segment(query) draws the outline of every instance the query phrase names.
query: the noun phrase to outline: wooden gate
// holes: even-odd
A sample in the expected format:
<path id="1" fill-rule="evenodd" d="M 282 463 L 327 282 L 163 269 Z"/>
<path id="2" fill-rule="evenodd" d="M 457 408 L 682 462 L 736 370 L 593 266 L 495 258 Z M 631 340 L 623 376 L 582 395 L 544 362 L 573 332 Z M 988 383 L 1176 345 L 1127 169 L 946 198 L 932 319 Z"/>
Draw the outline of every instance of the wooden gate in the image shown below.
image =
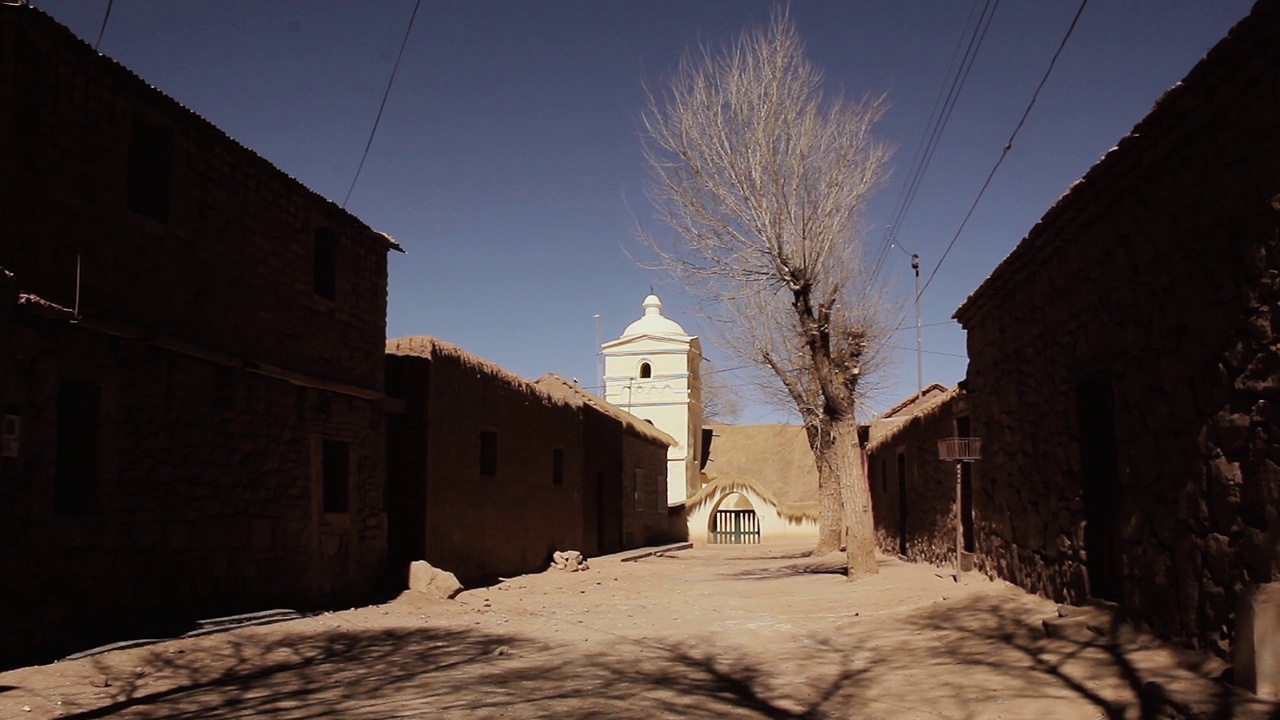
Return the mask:
<path id="1" fill-rule="evenodd" d="M 738 509 L 736 510 L 717 510 L 714 516 L 710 533 L 710 544 L 760 544 L 760 529 L 758 516 L 753 509 Z"/>

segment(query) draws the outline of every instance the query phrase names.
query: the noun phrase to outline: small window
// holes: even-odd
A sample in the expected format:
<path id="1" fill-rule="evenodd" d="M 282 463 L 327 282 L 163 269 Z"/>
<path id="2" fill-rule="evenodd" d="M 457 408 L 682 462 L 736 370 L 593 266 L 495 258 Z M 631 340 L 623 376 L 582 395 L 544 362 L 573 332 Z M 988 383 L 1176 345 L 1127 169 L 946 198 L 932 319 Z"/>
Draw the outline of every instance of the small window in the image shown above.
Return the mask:
<path id="1" fill-rule="evenodd" d="M 560 486 L 564 485 L 564 449 L 557 448 L 553 450 L 553 459 L 552 475 L 553 485 Z"/>
<path id="2" fill-rule="evenodd" d="M 325 513 L 344 513 L 349 511 L 350 476 L 350 458 L 349 443 L 335 440 L 324 440 L 322 452 L 323 492 L 323 508 Z"/>
<path id="3" fill-rule="evenodd" d="M 651 366 L 649 362 L 642 362 L 639 369 L 639 378 L 650 378 L 652 375 L 652 371 Z"/>
<path id="4" fill-rule="evenodd" d="M 645 474 L 643 468 L 638 468 L 634 470 L 635 488 L 635 507 L 636 511 L 644 511 L 644 482 Z"/>
<path id="5" fill-rule="evenodd" d="M 80 384 L 64 384 L 59 389 L 57 399 L 57 424 L 54 489 L 54 510 L 59 515 L 79 516 L 88 514 L 93 502 L 98 433 L 99 389 L 96 385 Z"/>
<path id="6" fill-rule="evenodd" d="M 139 214 L 161 223 L 167 223 L 169 219 L 171 171 L 173 152 L 173 134 L 170 128 L 159 125 L 136 121 L 131 133 L 127 189 L 127 202 L 130 209 Z"/>
<path id="7" fill-rule="evenodd" d="M 493 477 L 497 475 L 498 457 L 498 434 L 494 431 L 481 431 L 480 436 L 480 473 L 482 477 Z"/>
<path id="8" fill-rule="evenodd" d="M 315 294 L 326 299 L 334 300 L 336 296 L 337 240 L 335 233 L 331 230 L 325 229 L 315 230 L 313 246 L 313 288 Z"/>

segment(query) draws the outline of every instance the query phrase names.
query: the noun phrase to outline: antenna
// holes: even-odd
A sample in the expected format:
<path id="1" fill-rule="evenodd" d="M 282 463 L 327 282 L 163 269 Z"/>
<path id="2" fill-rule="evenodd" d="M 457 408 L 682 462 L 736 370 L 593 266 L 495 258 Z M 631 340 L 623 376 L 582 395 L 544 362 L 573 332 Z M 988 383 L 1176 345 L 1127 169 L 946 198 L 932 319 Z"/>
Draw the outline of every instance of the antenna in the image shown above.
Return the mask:
<path id="1" fill-rule="evenodd" d="M 598 385 L 597 387 L 601 397 L 605 397 L 604 378 L 604 362 L 602 346 L 602 316 L 598 313 L 592 316 L 596 321 L 596 346 Z"/>

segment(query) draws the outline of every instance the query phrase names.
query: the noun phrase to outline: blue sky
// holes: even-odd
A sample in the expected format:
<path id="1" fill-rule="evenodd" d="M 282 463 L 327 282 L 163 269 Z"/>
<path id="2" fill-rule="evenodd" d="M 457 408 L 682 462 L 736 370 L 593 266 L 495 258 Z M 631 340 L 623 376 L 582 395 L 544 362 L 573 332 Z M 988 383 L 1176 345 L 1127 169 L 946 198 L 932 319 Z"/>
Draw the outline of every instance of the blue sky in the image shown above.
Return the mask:
<path id="1" fill-rule="evenodd" d="M 684 49 L 698 42 L 720 43 L 769 18 L 771 2 L 752 0 L 633 0 L 457 1 L 423 0 L 371 151 L 347 208 L 373 226 L 397 237 L 409 253 L 391 255 L 388 335 L 433 334 L 529 378 L 553 371 L 595 386 L 598 313 L 605 341 L 642 314 L 641 301 L 652 285 L 664 299 L 666 312 L 696 333 L 702 330 L 682 289 L 637 266 L 636 222 L 651 224 L 637 124 L 646 85 L 660 88 Z M 349 190 L 415 0 L 223 0 L 217 1 L 115 0 L 100 49 L 311 188 L 341 203 Z M 1250 8 L 1248 0 L 1092 0 L 1007 159 L 923 299 L 925 382 L 956 383 L 965 374 L 965 337 L 949 316 L 1065 190 L 1125 134 Z M 962 0 L 795 1 L 790 12 L 814 62 L 824 69 L 830 87 L 854 96 L 886 94 L 891 106 L 877 133 L 898 148 L 889 182 L 867 211 L 869 242 L 880 242 L 973 4 Z M 1075 0 L 1007 0 L 999 6 L 919 192 L 896 236 L 904 249 L 920 254 L 926 277 L 953 236 L 1026 105 L 1079 5 Z M 868 406 L 880 411 L 916 389 L 913 326 L 896 335 L 893 375 Z M 31 0 L 91 43 L 97 38 L 108 0 Z M 898 291 L 909 292 L 913 281 L 907 255 L 894 249 L 887 258 Z M 747 398 L 745 421 L 783 418 Z M 709 347 L 712 372 L 741 364 Z"/>

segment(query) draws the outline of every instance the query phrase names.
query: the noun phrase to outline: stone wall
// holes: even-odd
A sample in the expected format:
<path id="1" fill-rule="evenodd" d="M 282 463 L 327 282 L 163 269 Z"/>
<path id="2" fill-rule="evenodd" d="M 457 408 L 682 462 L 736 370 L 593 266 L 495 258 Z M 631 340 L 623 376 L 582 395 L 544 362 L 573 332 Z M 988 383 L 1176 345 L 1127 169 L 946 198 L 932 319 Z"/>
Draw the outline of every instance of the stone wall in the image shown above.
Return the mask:
<path id="1" fill-rule="evenodd" d="M 0 460 L 0 557 L 7 570 L 0 579 L 0 652 L 43 656 L 98 634 L 111 637 L 134 626 L 276 605 L 319 605 L 348 601 L 374 592 L 385 566 L 383 372 L 388 249 L 395 245 L 91 47 L 36 8 L 0 3 L 0 191 L 0 267 L 12 272 L 0 299 L 0 407 L 20 424 L 20 454 Z M 335 494 L 346 481 L 346 510 L 325 512 L 325 467 Z"/>
<path id="2" fill-rule="evenodd" d="M 385 561 L 382 419 L 378 405 L 363 399 L 307 388 L 53 320 L 30 317 L 7 304 L 0 328 L 0 406 L 21 419 L 19 456 L 0 459 L 0 594 L 0 665 L 48 658 L 60 651 L 198 618 L 273 607 L 317 607 L 365 599 L 380 581 Z M 321 445 L 325 439 L 345 443 L 349 450 L 348 505 L 344 512 L 324 512 Z M 92 388 L 98 400 L 69 413 L 59 400 L 66 387 Z M 94 415 L 84 447 L 68 447 L 63 427 Z M 68 486 L 58 464 L 80 462 L 89 468 L 84 482 Z"/>
<path id="3" fill-rule="evenodd" d="M 956 558 L 955 505 L 957 477 L 956 463 L 938 460 L 937 440 L 955 435 L 954 400 L 926 416 L 904 418 L 885 439 L 870 446 L 866 457 L 877 543 L 881 551 L 891 555 L 902 555 L 911 560 L 953 567 Z"/>
<path id="4" fill-rule="evenodd" d="M 1161 634 L 1224 653 L 1233 640 L 1234 612 L 1249 586 L 1278 578 L 1276 544 L 1280 526 L 1280 435 L 1275 408 L 1280 376 L 1280 260 L 1277 256 L 1280 180 L 1280 3 L 1263 2 L 1145 120 L 1064 197 L 956 315 L 968 331 L 970 398 L 974 431 L 985 443 L 975 488 L 978 558 L 981 567 L 1050 598 L 1077 603 L 1092 595 L 1118 600 L 1130 616 Z"/>
<path id="5" fill-rule="evenodd" d="M 225 135 L 222 131 L 93 49 L 35 8 L 0 5 L 0 107 L 0 137 L 9 151 L 0 172 L 0 216 L 5 218 L 5 232 L 0 235 L 0 264 L 18 276 L 21 289 L 68 308 L 77 304 L 83 317 L 126 325 L 270 365 L 380 392 L 386 309 L 386 238 Z M 133 195 L 142 184 L 137 167 L 148 158 L 138 133 L 152 132 L 168 151 L 152 153 L 154 183 L 164 188 L 166 212 L 139 211 Z M 335 236 L 332 300 L 315 291 L 317 232 Z"/>

